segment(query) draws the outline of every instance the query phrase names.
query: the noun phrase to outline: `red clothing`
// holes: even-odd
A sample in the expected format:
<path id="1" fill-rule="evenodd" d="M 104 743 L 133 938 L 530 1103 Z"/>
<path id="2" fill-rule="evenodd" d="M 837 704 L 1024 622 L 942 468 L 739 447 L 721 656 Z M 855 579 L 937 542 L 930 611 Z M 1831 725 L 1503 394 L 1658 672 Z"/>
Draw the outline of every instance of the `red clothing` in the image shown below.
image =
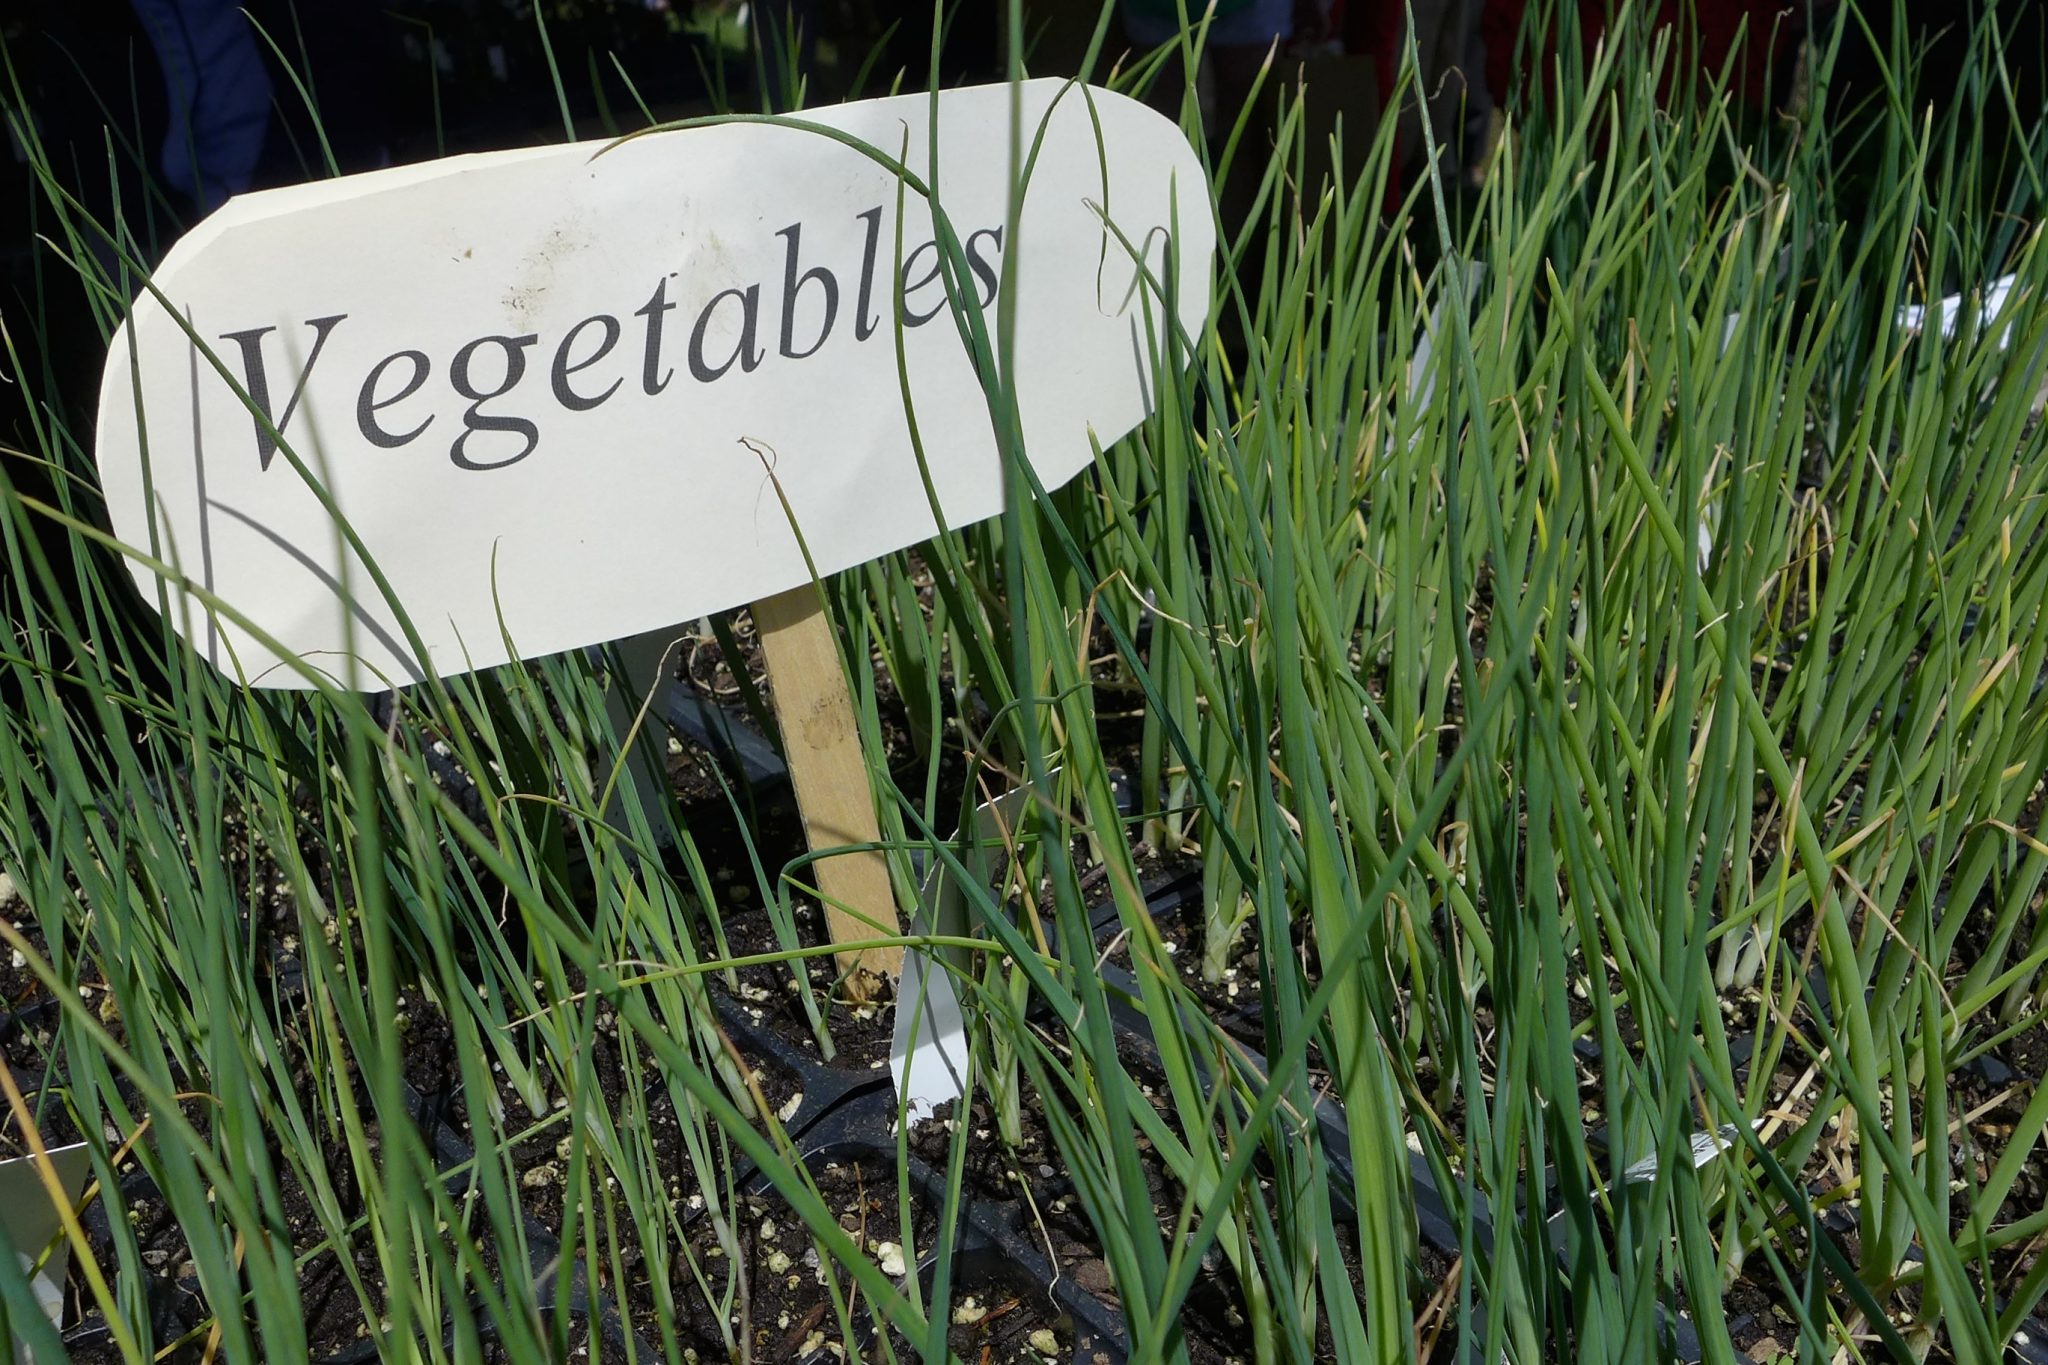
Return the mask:
<path id="1" fill-rule="evenodd" d="M 1768 91 L 1774 62 L 1793 37 L 1802 7 L 1794 0 L 1658 0 L 1659 23 L 1672 23 L 1689 14 L 1695 22 L 1696 52 L 1705 72 L 1718 73 L 1747 29 L 1742 56 L 1731 76 L 1731 87 L 1752 107 L 1761 105 Z M 1442 3 L 1446 0 L 1336 0 L 1333 15 L 1350 51 L 1374 54 L 1383 88 L 1389 88 L 1400 63 L 1406 4 Z M 1485 0 L 1479 22 L 1485 43 L 1486 83 L 1497 104 L 1505 104 L 1517 75 L 1531 75 L 1529 62 L 1516 72 L 1516 49 L 1527 0 Z M 1614 6 L 1610 0 L 1579 0 L 1579 14 L 1588 56 Z M 1545 74 L 1556 46 L 1546 44 Z"/>

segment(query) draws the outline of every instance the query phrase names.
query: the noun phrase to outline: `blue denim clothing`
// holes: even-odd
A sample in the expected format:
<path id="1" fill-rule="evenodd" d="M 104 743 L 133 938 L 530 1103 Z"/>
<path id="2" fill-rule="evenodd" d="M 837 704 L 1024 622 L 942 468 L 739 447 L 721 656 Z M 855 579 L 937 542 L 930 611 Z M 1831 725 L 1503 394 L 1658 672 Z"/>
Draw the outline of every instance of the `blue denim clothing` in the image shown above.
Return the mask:
<path id="1" fill-rule="evenodd" d="M 250 186 L 259 163 L 270 118 L 273 92 L 255 33 L 238 0 L 130 0 L 160 60 L 170 104 L 170 123 L 163 142 L 159 171 L 166 183 L 190 197 L 204 214 Z"/>
<path id="2" fill-rule="evenodd" d="M 1208 43 L 1222 46 L 1266 46 L 1276 38 L 1284 40 L 1293 34 L 1293 0 L 1251 0 L 1242 4 L 1218 3 L 1218 13 L 1208 28 Z M 1133 43 L 1150 48 L 1178 37 L 1179 25 L 1171 0 L 1145 0 L 1141 5 L 1127 0 L 1122 9 L 1125 31 Z M 1190 27 L 1199 24 L 1208 0 L 1185 0 Z"/>

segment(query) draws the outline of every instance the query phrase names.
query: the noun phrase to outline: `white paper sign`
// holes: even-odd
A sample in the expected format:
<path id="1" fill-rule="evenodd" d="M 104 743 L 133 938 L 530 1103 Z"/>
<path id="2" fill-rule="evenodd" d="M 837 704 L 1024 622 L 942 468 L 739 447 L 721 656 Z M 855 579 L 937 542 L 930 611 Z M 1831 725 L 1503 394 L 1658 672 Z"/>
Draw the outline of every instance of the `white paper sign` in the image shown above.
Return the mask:
<path id="1" fill-rule="evenodd" d="M 908 387 L 946 524 L 958 527 L 1001 511 L 1002 475 L 986 399 L 947 301 L 931 206 L 912 189 L 898 218 L 898 175 L 821 132 L 752 122 L 457 158 L 236 198 L 173 247 L 144 296 L 113 345 L 103 381 L 97 455 L 115 533 L 199 582 L 307 662 L 349 687 L 376 688 L 625 637 L 789 589 L 810 576 L 764 461 L 771 464 L 820 573 L 838 571 L 927 538 L 937 530 L 906 424 L 891 311 L 900 279 Z M 1200 163 L 1175 125 L 1129 98 L 1051 80 L 948 91 L 939 96 L 935 182 L 927 95 L 854 103 L 804 116 L 865 142 L 933 184 L 964 258 L 957 286 L 988 306 L 1013 268 L 1017 386 L 1029 460 L 1047 487 L 1065 481 L 1149 410 L 1161 306 L 1105 216 L 1161 276 L 1169 238 L 1177 245 L 1177 324 L 1194 334 L 1206 318 L 1214 229 Z M 265 687 L 311 685 L 249 633 L 172 593 L 174 624 L 215 666 Z M 323 483 L 423 641 L 423 660 L 292 456 Z M 1043 123 L 1017 230 L 1008 229 L 1012 96 L 1021 102 L 1026 155 Z M 251 399 L 285 440 L 280 452 L 247 403 Z M 136 566 L 145 599 L 158 601 L 157 576 Z"/>

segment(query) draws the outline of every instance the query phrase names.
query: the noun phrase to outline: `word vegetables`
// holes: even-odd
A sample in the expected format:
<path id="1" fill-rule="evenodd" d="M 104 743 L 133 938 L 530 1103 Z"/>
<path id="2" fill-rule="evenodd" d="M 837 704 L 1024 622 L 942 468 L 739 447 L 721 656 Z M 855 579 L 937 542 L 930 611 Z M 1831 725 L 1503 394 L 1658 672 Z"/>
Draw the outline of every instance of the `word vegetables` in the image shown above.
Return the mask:
<path id="1" fill-rule="evenodd" d="M 669 391 L 680 361 L 694 383 L 709 384 L 736 370 L 750 374 L 769 357 L 760 320 L 763 284 L 720 287 L 692 310 L 684 336 L 672 340 L 669 316 L 680 308 L 670 289 L 681 273 L 672 271 L 658 280 L 644 304 L 626 311 L 635 322 L 630 354 L 612 359 L 627 331 L 618 313 L 597 313 L 577 321 L 541 350 L 549 354 L 539 395 L 561 413 L 584 413 L 608 403 L 637 372 L 637 394 L 653 399 Z M 533 454 L 542 439 L 536 419 L 505 410 L 498 400 L 515 399 L 529 370 L 529 354 L 544 337 L 530 333 L 482 335 L 461 345 L 445 363 L 446 384 L 466 406 L 456 419 L 448 456 L 460 469 L 481 470 L 503 467 Z M 422 437 L 436 420 L 429 395 L 416 398 L 436 371 L 435 361 L 424 351 L 404 347 L 376 361 L 362 378 L 354 408 L 361 440 L 382 449 L 399 449 Z M 831 340 L 840 316 L 840 278 L 824 264 L 803 267 L 801 223 L 775 234 L 788 242 L 780 287 L 777 355 L 784 360 L 809 360 Z M 221 334 L 239 349 L 239 364 L 231 382 L 244 386 L 250 398 L 254 445 L 260 467 L 268 470 L 296 404 L 276 412 L 266 339 L 279 329 L 266 325 Z M 946 310 L 937 242 L 925 242 L 904 261 L 900 318 L 905 327 L 922 327 Z M 868 224 L 847 331 L 854 341 L 868 341 L 882 326 L 875 309 L 875 276 L 883 207 L 878 205 L 857 216 Z M 983 307 L 994 303 L 1001 226 L 970 232 L 964 246 Z M 301 395 L 333 331 L 350 317 L 339 313 L 305 320 L 305 360 L 288 390 Z M 885 283 L 884 298 L 897 297 Z"/>

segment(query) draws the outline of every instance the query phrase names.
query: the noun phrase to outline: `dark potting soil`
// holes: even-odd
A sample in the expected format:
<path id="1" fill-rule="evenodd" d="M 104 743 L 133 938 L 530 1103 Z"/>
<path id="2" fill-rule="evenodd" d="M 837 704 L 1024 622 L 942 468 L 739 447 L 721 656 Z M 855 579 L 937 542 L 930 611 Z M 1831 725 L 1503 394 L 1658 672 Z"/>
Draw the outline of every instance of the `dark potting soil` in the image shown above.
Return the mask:
<path id="1" fill-rule="evenodd" d="M 1008 1146 L 996 1132 L 996 1113 L 985 1099 L 977 1099 L 967 1112 L 963 1174 L 965 1195 L 999 1207 L 1014 1229 L 1044 1251 L 1061 1281 L 1088 1294 L 1110 1311 L 1123 1311 L 1098 1234 L 1085 1213 L 1041 1116 L 1043 1108 L 1027 1082 L 1017 1143 Z M 1246 1305 L 1237 1280 L 1219 1251 L 1211 1247 L 1179 1316 L 1194 1365 L 1223 1365 L 1244 1358 L 1249 1329 Z M 1156 1222 L 1163 1236 L 1172 1238 L 1186 1193 L 1150 1142 L 1135 1138 Z M 911 1129 L 910 1150 L 935 1170 L 946 1170 L 954 1143 L 963 1141 L 953 1107 L 948 1103 Z M 1428 1316 L 1439 1290 L 1449 1281 L 1454 1259 L 1423 1243 L 1412 1275 L 1418 1323 Z M 1355 1221 L 1339 1216 L 1332 1229 L 1346 1277 L 1354 1285 L 1363 1281 Z M 1026 1349 L 1037 1355 L 1045 1344 L 1020 1322 L 1001 1339 L 1014 1354 L 995 1353 L 995 1359 L 1025 1360 Z M 1314 1347 L 1316 1359 L 1334 1359 L 1335 1347 L 1327 1322 L 1319 1322 Z M 963 1342 L 957 1319 L 951 1344 L 971 1361 L 963 1346 L 979 1349 L 973 1338 Z M 1044 1309 L 1031 1294 L 1021 1294 L 1020 1307 Z M 1067 1341 L 1054 1331 L 1064 1360 Z"/>
<path id="2" fill-rule="evenodd" d="M 1153 923 L 1182 983 L 1199 1012 L 1237 1043 L 1257 1053 L 1270 1048 L 1260 979 L 1261 954 L 1249 923 L 1231 939 L 1222 972 L 1212 981 L 1204 968 L 1205 932 L 1200 911 L 1202 888 L 1199 865 L 1193 858 L 1158 859 L 1162 884 L 1180 889 L 1152 902 Z M 1128 938 L 1114 931 L 1107 962 L 1128 974 L 1133 970 Z M 1320 1046 L 1312 1040 L 1307 1051 L 1307 1070 L 1313 1084 L 1320 1085 L 1326 1076 Z"/>
<path id="3" fill-rule="evenodd" d="M 795 973 L 803 969 L 828 1033 L 834 1065 L 850 1069 L 886 1070 L 894 1026 L 893 1002 L 885 991 L 865 1001 L 853 1001 L 839 981 L 832 956 L 822 955 L 789 962 L 738 968 L 735 997 L 747 1015 L 808 1057 L 822 1057 L 819 1041 L 804 1004 Z M 769 916 L 763 909 L 724 914 L 724 933 L 730 956 L 738 958 L 782 951 Z M 792 916 L 800 944 L 821 947 L 827 940 L 822 914 L 814 903 L 798 901 Z"/>
<path id="4" fill-rule="evenodd" d="M 834 1347 L 845 1349 L 844 1326 L 835 1306 L 826 1267 L 801 1220 L 771 1187 L 746 1195 L 721 1219 L 707 1211 L 695 1220 L 686 1235 L 690 1257 L 730 1310 L 722 1317 L 695 1285 L 677 1287 L 685 1327 L 704 1344 L 698 1349 L 724 1351 L 723 1342 L 747 1339 L 753 1360 L 768 1362 L 818 1359 Z M 937 1216 L 919 1191 L 911 1191 L 912 1221 L 907 1244 L 898 1206 L 898 1180 L 893 1160 L 882 1154 L 827 1150 L 807 1158 L 806 1167 L 815 1188 L 840 1227 L 884 1273 L 900 1280 L 908 1271 L 913 1248 L 930 1249 L 939 1233 Z M 850 1307 L 857 1335 L 867 1324 L 856 1287 L 843 1271 L 834 1269 L 840 1292 Z"/>
<path id="5" fill-rule="evenodd" d="M 1745 1277 L 1729 1287 L 1723 1305 L 1727 1318 L 1732 1346 L 1753 1357 L 1769 1359 L 1774 1351 L 1794 1348 L 1798 1335 L 1797 1320 L 1779 1304 L 1775 1296 Z"/>
<path id="6" fill-rule="evenodd" d="M 1207 1016 L 1218 1023 L 1229 1035 L 1254 1048 L 1266 1047 L 1260 975 L 1260 955 L 1249 924 L 1235 935 L 1225 955 L 1226 965 L 1213 981 L 1204 969 L 1205 933 L 1197 905 L 1191 904 L 1156 920 L 1160 935 L 1172 955 L 1181 980 Z"/>
<path id="7" fill-rule="evenodd" d="M 32 1116 L 45 1147 L 67 1146 L 82 1137 L 69 1110 L 58 1099 L 60 1089 L 51 1083 L 58 1077 L 59 1058 L 52 1052 L 61 1010 L 18 950 L 0 946 L 0 1056 L 30 1102 Z M 40 929 L 24 915 L 26 907 L 17 902 L 0 908 L 35 953 L 47 960 L 47 950 Z M 11 1110 L 0 1107 L 0 1160 L 26 1155 L 28 1151 Z M 111 1026 L 118 1031 L 118 1016 L 112 1017 Z"/>
<path id="8" fill-rule="evenodd" d="M 135 1161 L 122 1164 L 121 1197 L 140 1252 L 144 1293 L 152 1306 L 153 1346 L 170 1365 L 203 1360 L 208 1352 L 207 1314 L 184 1235 L 168 1204 Z M 373 1252 L 359 1248 L 346 1271 L 331 1248 L 310 1256 L 299 1275 L 305 1337 L 314 1361 L 343 1357 L 366 1340 L 370 1321 L 382 1314 L 384 1288 Z M 122 1359 L 88 1295 L 76 1257 L 72 1259 L 67 1287 L 66 1352 L 77 1365 L 97 1365 Z M 324 1244 L 328 1235 L 303 1184 L 273 1149 L 284 1226 L 294 1251 L 305 1254 Z M 109 1268 L 116 1262 L 106 1199 L 95 1199 L 81 1217 L 94 1258 Z M 366 1211 L 345 1163 L 337 1163 L 326 1173 L 344 1221 L 357 1219 Z M 187 1106 L 186 1118 L 203 1131 L 207 1115 L 197 1104 Z M 379 1135 L 373 1123 L 367 1127 L 366 1140 L 376 1144 Z M 358 1283 L 369 1300 L 368 1316 L 355 1288 Z"/>
<path id="9" fill-rule="evenodd" d="M 978 1097 L 965 1113 L 963 1133 L 955 1102 L 937 1106 L 931 1116 L 911 1127 L 909 1149 L 935 1172 L 949 1169 L 955 1143 L 962 1144 L 963 1197 L 975 1201 L 1046 1256 L 1057 1278 L 1092 1295 L 1108 1309 L 1120 1309 L 1098 1238 L 1080 1210 L 1065 1158 L 1060 1154 L 1045 1123 L 1041 1099 L 1025 1077 L 1014 1144 L 997 1132 L 999 1120 L 992 1104 Z M 1147 1179 L 1155 1194 L 1155 1217 L 1172 1218 L 1163 1202 L 1172 1184 L 1148 1146 L 1139 1140 L 1146 1157 Z M 1005 1341 L 1030 1346 L 1029 1315 L 1005 1328 Z M 1038 1311 L 1046 1306 L 1025 1293 L 1019 1307 Z M 1196 1287 L 1199 1295 L 1213 1288 L 1206 1273 Z M 1064 1352 L 1066 1339 L 1055 1331 Z"/>
<path id="10" fill-rule="evenodd" d="M 384 1317 L 386 1288 L 373 1249 L 359 1237 L 349 1252 L 337 1254 L 309 1189 L 274 1142 L 268 1154 L 277 1182 L 282 1224 L 294 1252 L 304 1258 L 298 1287 L 309 1359 L 346 1365 L 376 1358 L 370 1335 Z M 210 1352 L 205 1310 L 182 1229 L 141 1164 L 131 1155 L 120 1164 L 120 1197 L 139 1249 L 145 1294 L 152 1307 L 152 1346 L 169 1365 L 205 1360 Z M 429 1084 L 453 1073 L 452 1036 L 436 1010 L 417 999 L 401 1003 L 406 1012 L 408 1081 Z M 68 1355 L 82 1365 L 121 1359 L 87 1293 L 76 1257 L 70 1265 L 65 1340 Z M 325 1162 L 317 1174 L 343 1226 L 358 1224 L 368 1211 L 348 1161 Z M 93 1257 L 105 1267 L 117 1263 L 109 1220 L 113 1203 L 100 1197 L 88 1205 L 81 1216 Z M 485 1279 L 496 1281 L 503 1273 L 496 1245 L 485 1230 L 474 1228 Z M 203 1136 L 213 1119 L 210 1106 L 197 1097 L 181 1105 L 184 1119 Z M 295 1055 L 293 1082 L 301 1105 L 313 1112 L 315 1081 Z M 565 1350 L 579 1349 L 589 1335 L 581 1319 L 571 1319 L 562 1342 Z M 378 1124 L 365 1113 L 363 1138 L 373 1152 L 383 1141 Z M 502 1346 L 486 1340 L 483 1359 L 515 1365 Z M 363 1084 L 351 1065 L 347 1082 L 360 1095 Z M 424 1124 L 439 1122 L 424 1103 L 418 1118 Z"/>

